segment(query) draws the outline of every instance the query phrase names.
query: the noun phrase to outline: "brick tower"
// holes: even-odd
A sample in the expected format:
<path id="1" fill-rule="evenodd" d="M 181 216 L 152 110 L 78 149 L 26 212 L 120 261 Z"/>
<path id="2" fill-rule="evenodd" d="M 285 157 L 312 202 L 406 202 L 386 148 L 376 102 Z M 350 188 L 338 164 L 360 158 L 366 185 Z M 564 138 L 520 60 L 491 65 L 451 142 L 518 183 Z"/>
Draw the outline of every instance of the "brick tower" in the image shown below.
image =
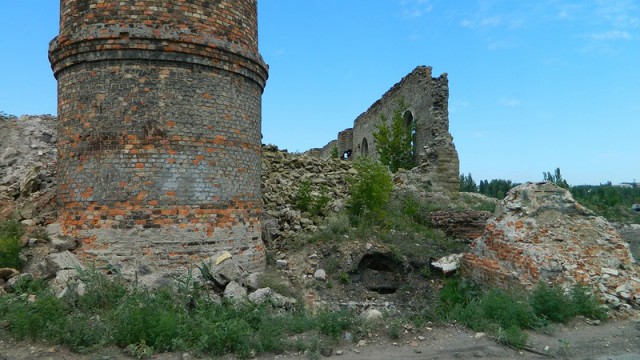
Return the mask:
<path id="1" fill-rule="evenodd" d="M 264 263 L 260 221 L 261 201 L 260 178 L 261 158 L 261 98 L 267 77 L 267 67 L 258 52 L 257 29 L 257 0 L 61 0 L 60 34 L 51 42 L 49 56 L 58 85 L 58 183 L 59 219 L 64 233 L 82 240 L 78 253 L 81 258 L 139 270 L 151 268 L 167 270 L 196 265 L 205 258 L 220 251 L 228 251 L 250 271 L 258 270 Z"/>

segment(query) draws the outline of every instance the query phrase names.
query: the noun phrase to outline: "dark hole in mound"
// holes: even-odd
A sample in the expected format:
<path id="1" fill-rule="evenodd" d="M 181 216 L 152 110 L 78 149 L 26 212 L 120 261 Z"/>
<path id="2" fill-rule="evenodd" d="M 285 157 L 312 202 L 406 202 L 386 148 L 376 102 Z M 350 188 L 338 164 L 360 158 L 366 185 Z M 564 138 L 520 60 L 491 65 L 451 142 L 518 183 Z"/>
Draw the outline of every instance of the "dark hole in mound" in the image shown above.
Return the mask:
<path id="1" fill-rule="evenodd" d="M 381 294 L 390 294 L 395 293 L 404 280 L 403 271 L 403 266 L 394 260 L 390 256 L 380 253 L 366 254 L 360 262 L 358 266 L 359 280 L 369 290 L 377 292 Z"/>

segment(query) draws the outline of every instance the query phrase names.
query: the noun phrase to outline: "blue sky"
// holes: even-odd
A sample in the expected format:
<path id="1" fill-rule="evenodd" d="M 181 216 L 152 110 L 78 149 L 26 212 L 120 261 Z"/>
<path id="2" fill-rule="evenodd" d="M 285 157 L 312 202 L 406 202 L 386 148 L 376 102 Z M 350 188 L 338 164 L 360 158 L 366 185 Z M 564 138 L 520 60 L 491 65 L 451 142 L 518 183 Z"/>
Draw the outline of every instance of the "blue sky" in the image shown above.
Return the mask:
<path id="1" fill-rule="evenodd" d="M 445 0 L 260 0 L 259 5 L 260 51 L 270 67 L 270 76 L 263 98 L 263 140 L 294 152 L 322 146 L 332 139 L 394 84 L 420 64 L 432 66 L 435 74 L 448 73 L 450 90 L 450 128 L 460 159 L 460 172 L 471 173 L 475 180 L 499 178 L 520 182 L 541 180 L 543 172 L 559 167 L 571 185 L 640 181 L 640 0 L 539 0 L 533 1 L 487 0 L 449 1 Z M 0 111 L 12 114 L 56 113 L 56 83 L 47 60 L 48 42 L 57 34 L 59 2 L 54 0 L 0 0 L 0 31 Z"/>

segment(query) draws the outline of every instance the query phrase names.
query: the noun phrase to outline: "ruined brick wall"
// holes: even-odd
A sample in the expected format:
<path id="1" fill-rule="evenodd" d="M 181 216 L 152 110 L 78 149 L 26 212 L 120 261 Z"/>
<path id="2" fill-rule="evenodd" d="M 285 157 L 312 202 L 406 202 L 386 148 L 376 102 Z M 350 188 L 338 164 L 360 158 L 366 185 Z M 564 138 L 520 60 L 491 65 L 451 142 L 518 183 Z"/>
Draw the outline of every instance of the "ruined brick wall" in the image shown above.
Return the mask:
<path id="1" fill-rule="evenodd" d="M 459 191 L 459 159 L 449 130 L 448 103 L 449 92 L 447 74 L 443 74 L 438 77 L 432 77 L 432 67 L 419 66 L 402 79 L 389 90 L 365 112 L 355 120 L 353 129 L 347 129 L 351 138 L 352 158 L 356 158 L 364 155 L 374 158 L 378 157 L 375 140 L 373 136 L 381 122 L 383 117 L 391 121 L 396 110 L 403 101 L 405 106 L 401 111 L 404 119 L 408 127 L 411 122 L 415 122 L 415 144 L 416 162 L 431 179 L 434 185 L 433 190 L 445 192 L 456 195 Z"/>
<path id="2" fill-rule="evenodd" d="M 219 251 L 230 251 L 251 271 L 264 265 L 264 252 L 260 236 L 261 193 L 260 188 L 261 97 L 267 77 L 267 68 L 257 50 L 257 0 L 177 0 L 171 1 L 61 0 L 60 35 L 50 43 L 50 59 L 58 84 L 58 149 L 59 219 L 66 234 L 81 238 L 84 244 L 78 251 L 82 258 L 115 264 L 156 267 L 166 269 L 192 265 Z"/>

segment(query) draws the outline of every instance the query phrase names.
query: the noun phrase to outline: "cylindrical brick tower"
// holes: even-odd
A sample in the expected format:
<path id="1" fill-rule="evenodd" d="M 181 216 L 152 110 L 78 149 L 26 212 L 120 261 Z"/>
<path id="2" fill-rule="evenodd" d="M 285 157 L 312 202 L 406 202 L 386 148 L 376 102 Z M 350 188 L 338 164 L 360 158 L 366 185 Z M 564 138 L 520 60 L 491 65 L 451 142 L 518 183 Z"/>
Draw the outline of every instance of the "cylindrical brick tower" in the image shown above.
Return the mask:
<path id="1" fill-rule="evenodd" d="M 61 0 L 60 33 L 51 43 L 49 56 L 58 85 L 58 182 L 59 220 L 65 234 L 81 239 L 82 245 L 77 251 L 80 258 L 142 270 L 148 267 L 165 270 L 197 265 L 205 258 L 220 251 L 228 251 L 250 271 L 258 270 L 264 263 L 264 250 L 261 239 L 260 212 L 261 98 L 267 77 L 267 67 L 258 52 L 257 29 L 257 0 Z"/>

